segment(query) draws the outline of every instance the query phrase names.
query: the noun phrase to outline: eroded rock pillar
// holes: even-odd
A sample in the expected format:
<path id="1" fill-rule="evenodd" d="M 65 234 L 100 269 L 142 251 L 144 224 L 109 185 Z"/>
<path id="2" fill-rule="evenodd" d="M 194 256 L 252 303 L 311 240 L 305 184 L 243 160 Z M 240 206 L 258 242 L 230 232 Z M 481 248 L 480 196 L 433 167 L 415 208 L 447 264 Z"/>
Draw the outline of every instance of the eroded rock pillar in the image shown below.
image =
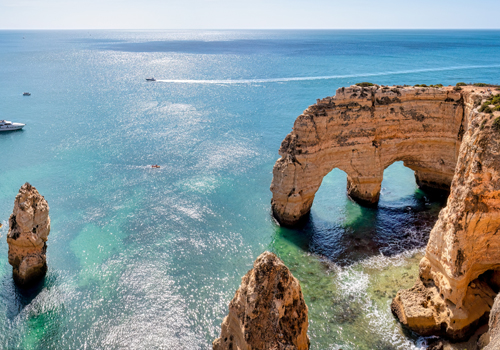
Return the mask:
<path id="1" fill-rule="evenodd" d="M 253 349 L 268 350 L 309 350 L 309 339 L 307 335 L 308 323 L 308 309 L 303 297 L 299 281 L 295 278 L 281 260 L 272 253 L 264 252 L 256 260 L 252 269 L 242 278 L 242 282 L 229 306 L 229 315 L 224 318 L 222 325 L 221 336 L 213 342 L 213 350 L 249 350 Z"/>
<path id="2" fill-rule="evenodd" d="M 7 242 L 9 246 L 8 257 L 9 262 L 13 267 L 13 277 L 15 282 L 22 287 L 29 286 L 34 284 L 44 277 L 47 270 L 46 259 L 46 243 L 50 230 L 49 206 L 44 197 L 40 195 L 36 188 L 26 182 L 21 188 L 15 199 L 13 212 L 9 219 L 9 231 L 7 237 Z"/>
<path id="3" fill-rule="evenodd" d="M 352 177 L 348 175 L 347 178 L 347 192 L 350 198 L 364 206 L 376 206 L 379 200 L 382 180 L 382 176 L 358 177 Z"/>

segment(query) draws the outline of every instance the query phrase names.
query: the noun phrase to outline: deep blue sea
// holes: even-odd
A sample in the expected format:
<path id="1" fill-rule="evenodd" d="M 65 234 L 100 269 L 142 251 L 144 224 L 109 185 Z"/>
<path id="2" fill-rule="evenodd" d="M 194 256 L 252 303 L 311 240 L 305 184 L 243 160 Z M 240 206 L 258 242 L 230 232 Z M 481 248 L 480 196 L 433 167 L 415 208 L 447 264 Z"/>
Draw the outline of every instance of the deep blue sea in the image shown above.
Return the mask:
<path id="1" fill-rule="evenodd" d="M 356 31 L 0 31 L 0 118 L 25 123 L 25 130 L 0 134 L 0 316 L 0 349 L 210 349 L 240 281 L 258 255 L 268 249 L 281 257 L 301 283 L 309 309 L 311 350 L 420 349 L 426 340 L 403 331 L 390 313 L 389 304 L 398 289 L 413 285 L 427 237 L 446 198 L 430 196 L 417 189 L 412 171 L 397 162 L 386 169 L 379 208 L 365 209 L 346 198 L 346 174 L 335 169 L 324 180 L 315 200 L 308 224 L 297 230 L 279 228 L 270 216 L 272 168 L 278 157 L 278 148 L 298 115 L 318 98 L 334 95 L 336 88 L 364 81 L 382 84 L 454 84 L 460 81 L 500 83 L 500 31 Z M 52 226 L 47 249 L 48 273 L 43 283 L 31 291 L 15 287 L 7 257 L 8 221 L 17 191 L 25 181 L 34 185 L 49 203 Z M 145 78 L 154 76 L 159 81 L 146 83 Z"/>

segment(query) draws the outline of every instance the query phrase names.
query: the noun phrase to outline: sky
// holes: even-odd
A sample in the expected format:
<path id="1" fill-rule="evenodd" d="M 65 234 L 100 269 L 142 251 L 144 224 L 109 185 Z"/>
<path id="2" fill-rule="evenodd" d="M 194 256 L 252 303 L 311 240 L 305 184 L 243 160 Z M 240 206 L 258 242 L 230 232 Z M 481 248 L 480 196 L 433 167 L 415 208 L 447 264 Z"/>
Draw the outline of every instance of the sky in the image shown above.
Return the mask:
<path id="1" fill-rule="evenodd" d="M 500 11 L 500 0 L 421 0 L 415 1 L 397 0 L 250 0 L 0 0 L 0 29 L 499 29 L 500 23 L 496 18 Z"/>

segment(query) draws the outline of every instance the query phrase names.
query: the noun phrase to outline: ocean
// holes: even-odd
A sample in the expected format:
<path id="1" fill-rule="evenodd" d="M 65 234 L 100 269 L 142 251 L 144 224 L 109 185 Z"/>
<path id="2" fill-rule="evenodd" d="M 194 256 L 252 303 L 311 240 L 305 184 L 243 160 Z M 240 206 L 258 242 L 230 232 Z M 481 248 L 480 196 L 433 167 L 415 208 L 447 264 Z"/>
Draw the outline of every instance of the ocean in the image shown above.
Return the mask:
<path id="1" fill-rule="evenodd" d="M 272 169 L 282 140 L 290 132 L 297 116 L 317 99 L 333 95 L 337 88 L 364 81 L 382 84 L 454 84 L 458 82 L 500 83 L 500 31 L 364 31 L 0 31 L 0 118 L 25 123 L 25 130 L 0 134 L 0 294 L 0 349 L 210 349 L 240 281 L 258 255 L 267 249 L 279 255 L 299 280 L 309 309 L 311 350 L 421 349 L 427 340 L 403 330 L 390 312 L 389 303 L 399 289 L 413 286 L 430 231 L 447 198 L 430 196 L 417 188 L 412 171 L 398 162 L 385 169 L 379 208 L 363 208 L 346 198 L 346 174 L 336 168 L 324 178 L 306 225 L 298 229 L 279 228 L 270 215 Z M 25 181 L 33 184 L 49 203 L 52 226 L 47 245 L 48 274 L 42 284 L 27 291 L 15 287 L 7 257 L 8 220 L 18 190 Z M 146 82 L 146 77 L 155 77 L 157 82 Z"/>

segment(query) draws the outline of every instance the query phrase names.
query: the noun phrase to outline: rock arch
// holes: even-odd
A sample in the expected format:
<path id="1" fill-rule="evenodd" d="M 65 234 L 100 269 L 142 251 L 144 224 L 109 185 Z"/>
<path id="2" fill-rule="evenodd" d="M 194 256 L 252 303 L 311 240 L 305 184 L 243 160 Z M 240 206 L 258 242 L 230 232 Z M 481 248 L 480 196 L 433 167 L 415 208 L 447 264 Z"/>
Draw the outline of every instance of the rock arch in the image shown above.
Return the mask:
<path id="1" fill-rule="evenodd" d="M 418 186 L 440 189 L 449 189 L 453 177 L 465 123 L 463 98 L 460 92 L 449 88 L 385 87 L 376 86 L 368 87 L 352 86 L 338 89 L 335 96 L 319 100 L 296 119 L 292 132 L 286 136 L 279 150 L 281 157 L 274 166 L 271 189 L 273 193 L 272 204 L 273 214 L 280 224 L 292 227 L 308 214 L 323 178 L 334 168 L 339 168 L 347 173 L 347 191 L 350 197 L 364 205 L 374 205 L 378 202 L 384 169 L 396 161 L 403 161 L 405 166 L 415 171 Z"/>

